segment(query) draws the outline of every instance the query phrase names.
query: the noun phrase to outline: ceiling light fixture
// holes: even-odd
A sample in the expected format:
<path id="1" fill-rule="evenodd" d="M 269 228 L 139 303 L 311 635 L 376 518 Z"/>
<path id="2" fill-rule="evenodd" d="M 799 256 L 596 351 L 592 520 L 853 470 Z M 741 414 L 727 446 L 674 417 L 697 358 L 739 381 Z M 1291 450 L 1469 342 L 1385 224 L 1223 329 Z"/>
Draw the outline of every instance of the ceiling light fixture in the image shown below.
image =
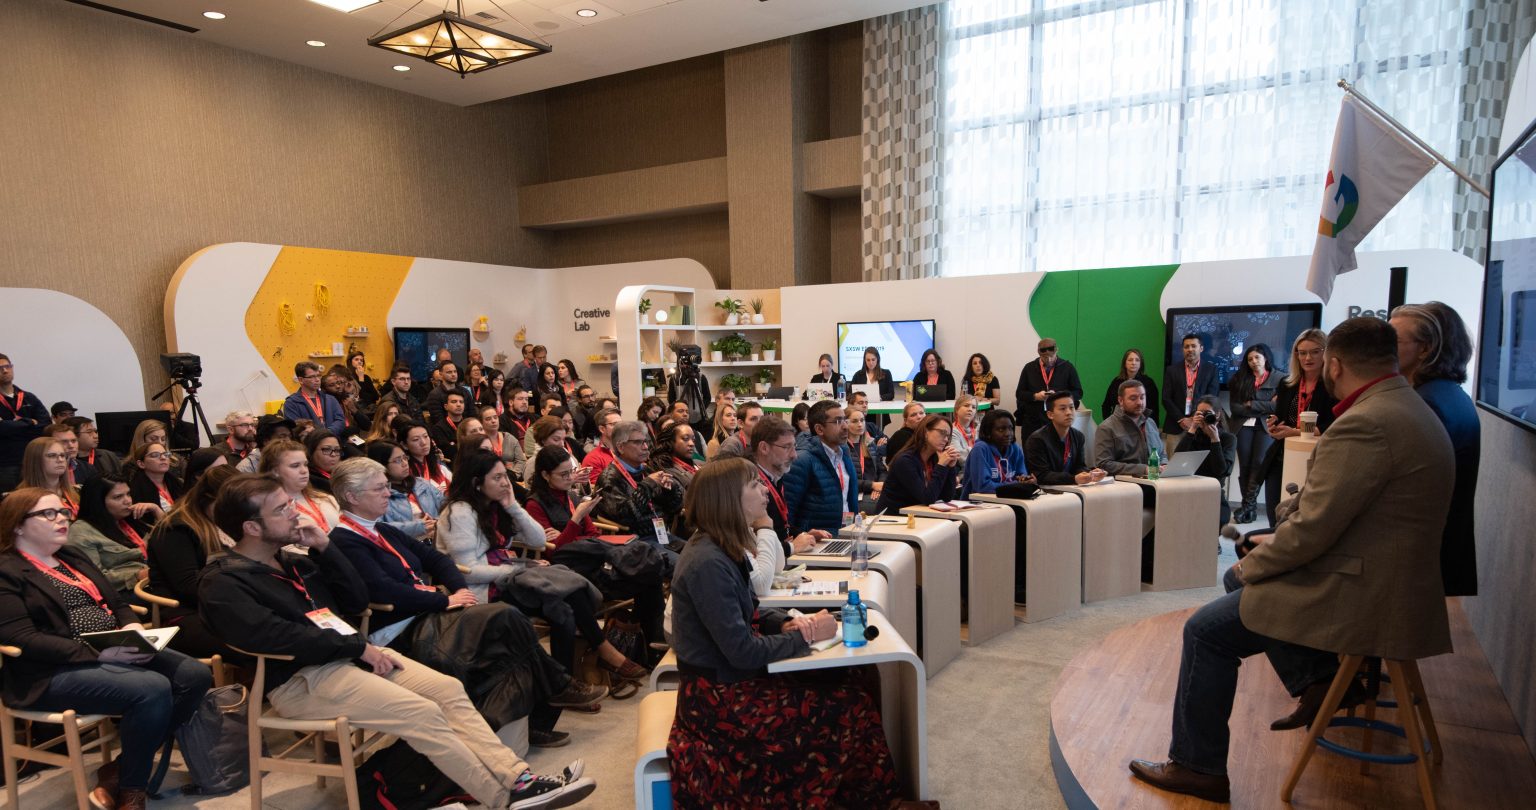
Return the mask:
<path id="1" fill-rule="evenodd" d="M 322 41 L 316 40 L 307 40 L 306 44 L 312 47 L 325 47 L 326 43 Z"/>
<path id="2" fill-rule="evenodd" d="M 381 2 L 381 0 L 310 0 L 313 2 L 340 11 L 349 13 Z"/>
<path id="3" fill-rule="evenodd" d="M 410 66 L 400 65 L 393 66 L 393 70 L 401 72 L 406 72 L 411 70 Z"/>
<path id="4" fill-rule="evenodd" d="M 214 11 L 208 11 L 203 13 L 203 17 L 213 20 L 222 20 L 226 18 L 226 14 Z"/>
<path id="5" fill-rule="evenodd" d="M 590 18 L 598 16 L 598 12 L 596 10 L 588 8 L 582 8 L 575 12 L 578 17 Z"/>
<path id="6" fill-rule="evenodd" d="M 370 46 L 421 59 L 464 76 L 513 62 L 551 52 L 550 45 L 529 32 L 529 37 L 519 36 L 500 31 L 464 17 L 462 0 L 445 0 L 442 12 L 433 17 L 387 33 L 377 33 L 366 41 Z M 520 25 L 513 16 L 493 0 L 492 4 L 509 20 Z M 401 17 L 397 17 L 383 28 L 391 27 Z M 456 11 L 448 10 L 451 4 Z"/>

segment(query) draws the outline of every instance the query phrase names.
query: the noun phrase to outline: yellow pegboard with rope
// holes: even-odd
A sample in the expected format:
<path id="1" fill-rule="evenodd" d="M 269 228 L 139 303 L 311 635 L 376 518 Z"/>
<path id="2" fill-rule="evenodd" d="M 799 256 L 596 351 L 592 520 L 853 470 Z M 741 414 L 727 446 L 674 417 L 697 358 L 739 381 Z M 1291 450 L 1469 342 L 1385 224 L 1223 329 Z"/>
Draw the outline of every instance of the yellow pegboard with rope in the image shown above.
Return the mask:
<path id="1" fill-rule="evenodd" d="M 308 359 L 324 367 L 344 362 L 344 356 L 311 357 L 316 354 L 332 355 L 333 344 L 342 343 L 343 353 L 352 345 L 365 352 L 370 376 L 380 382 L 394 363 L 387 322 L 388 314 L 414 261 L 414 257 L 283 246 L 246 312 L 245 331 L 279 381 L 291 389 L 294 363 Z M 369 329 L 367 336 L 346 336 L 347 331 L 364 325 Z"/>

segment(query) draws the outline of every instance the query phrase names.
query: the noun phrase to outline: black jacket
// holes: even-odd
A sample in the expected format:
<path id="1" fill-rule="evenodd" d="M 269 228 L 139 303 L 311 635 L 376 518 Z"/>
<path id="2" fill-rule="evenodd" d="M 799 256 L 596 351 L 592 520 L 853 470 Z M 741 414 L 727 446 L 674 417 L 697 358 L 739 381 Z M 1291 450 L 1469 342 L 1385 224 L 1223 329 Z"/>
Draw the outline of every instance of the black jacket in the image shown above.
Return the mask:
<path id="1" fill-rule="evenodd" d="M 1036 359 L 1025 365 L 1015 390 L 1016 408 L 1016 421 L 1026 437 L 1047 424 L 1043 403 L 1034 399 L 1034 393 L 1050 390 L 1072 392 L 1074 407 L 1082 401 L 1083 391 L 1079 375 L 1074 366 L 1068 360 L 1058 359 L 1052 370 L 1050 385 L 1046 384 L 1040 360 Z"/>
<path id="2" fill-rule="evenodd" d="M 300 578 L 314 603 L 313 607 L 278 570 L 235 553 L 216 558 L 205 570 L 199 590 L 199 613 L 210 632 L 248 652 L 291 655 L 294 661 L 269 661 L 266 689 L 275 689 L 305 667 L 361 657 L 366 647 L 366 638 L 359 633 L 345 635 L 314 625 L 305 614 L 317 607 L 328 608 L 341 617 L 359 616 L 368 605 L 368 590 L 344 554 L 333 542 L 323 551 L 312 551 L 306 556 L 284 551 L 277 555 L 289 577 Z"/>
<path id="3" fill-rule="evenodd" d="M 330 530 L 331 543 L 343 552 L 365 586 L 368 601 L 393 605 L 394 611 L 375 613 L 371 620 L 371 627 L 383 627 L 421 614 L 447 610 L 449 597 L 437 590 L 420 590 L 415 587 L 416 581 L 400 564 L 394 554 L 380 548 L 342 524 Z M 442 584 L 451 592 L 463 589 L 466 585 L 452 558 L 421 542 L 415 540 L 389 524 L 375 524 L 374 528 L 410 565 L 414 574 L 427 584 Z"/>
<path id="4" fill-rule="evenodd" d="M 43 573 L 17 552 L 12 550 L 0 553 L 0 643 L 17 646 L 23 651 L 20 658 L 8 660 L 0 670 L 0 694 L 8 706 L 24 707 L 37 700 L 46 690 L 52 677 L 61 666 L 94 663 L 99 658 L 96 651 L 75 637 L 62 596 Z M 66 545 L 55 553 L 55 557 L 91 580 L 101 592 L 119 626 L 140 621 L 106 577 L 81 551 Z"/>
<path id="5" fill-rule="evenodd" d="M 129 479 L 130 494 L 134 503 L 160 503 L 160 496 L 159 491 L 153 482 L 142 471 L 135 467 L 135 471 L 131 475 Z M 163 485 L 173 500 L 179 500 L 183 495 L 185 488 L 174 473 L 168 472 L 163 477 Z"/>
<path id="6" fill-rule="evenodd" d="M 420 421 L 422 417 L 422 410 L 421 405 L 414 395 L 408 393 L 402 396 L 391 386 L 380 397 L 380 402 L 389 401 L 399 406 L 402 415 L 408 416 L 412 419 Z"/>
<path id="7" fill-rule="evenodd" d="M 422 407 L 426 418 L 430 421 L 443 419 L 445 401 L 450 390 L 440 385 L 432 389 L 423 402 Z M 453 390 L 462 394 L 466 407 L 466 414 L 473 400 L 470 391 L 466 386 L 461 384 L 453 387 Z"/>
<path id="8" fill-rule="evenodd" d="M 1148 418 L 1155 424 L 1160 425 L 1160 403 L 1159 390 L 1155 382 L 1144 373 L 1138 372 L 1135 378 L 1143 384 L 1146 396 L 1146 405 Z M 1105 398 L 1101 405 L 1100 422 L 1112 416 L 1119 403 L 1118 398 L 1119 394 L 1118 389 L 1123 380 L 1117 378 L 1111 380 L 1106 391 Z"/>
<path id="9" fill-rule="evenodd" d="M 882 378 L 878 381 L 879 399 L 887 402 L 895 400 L 895 385 L 888 372 L 883 372 Z M 863 385 L 870 384 L 865 369 L 861 368 L 853 375 L 851 385 Z"/>
<path id="10" fill-rule="evenodd" d="M 197 612 L 200 579 L 207 561 L 207 555 L 200 540 L 193 529 L 184 522 L 178 520 L 150 533 L 147 539 L 147 554 L 149 570 L 148 590 L 154 594 L 178 600 L 181 604 L 176 608 L 162 608 L 162 617 L 177 617 Z"/>
<path id="11" fill-rule="evenodd" d="M 897 454 L 890 463 L 886 481 L 876 505 L 877 509 L 886 514 L 896 515 L 905 507 L 925 505 L 955 497 L 956 482 L 958 471 L 956 466 L 935 464 L 930 474 L 925 474 L 924 464 L 916 451 Z"/>
<path id="12" fill-rule="evenodd" d="M 957 389 L 954 377 L 948 369 L 939 369 L 937 376 L 937 385 L 945 390 L 946 394 L 941 396 L 937 391 L 928 390 L 926 381 L 927 375 L 923 370 L 919 369 L 912 378 L 913 390 L 913 399 L 920 401 L 938 401 L 951 400 L 956 397 Z"/>
<path id="13" fill-rule="evenodd" d="M 16 387 L 16 397 L 0 396 L 5 405 L 0 405 L 0 467 L 20 467 L 27 443 L 33 439 L 41 436 L 43 429 L 51 423 L 51 415 L 36 395 Z"/>
<path id="14" fill-rule="evenodd" d="M 428 424 L 428 433 L 434 444 L 451 467 L 456 454 L 457 448 L 456 440 L 457 436 L 456 426 L 449 424 L 446 419 L 440 418 Z"/>
<path id="15" fill-rule="evenodd" d="M 681 511 L 683 499 L 682 487 L 661 485 L 643 476 L 643 472 L 630 474 L 637 484 L 633 487 L 619 470 L 620 461 L 615 461 L 599 474 L 596 490 L 600 502 L 597 511 L 600 516 L 624 527 L 626 531 L 643 538 L 654 537 L 655 533 L 652 518 L 658 516 L 668 520 Z M 668 538 L 655 538 L 664 545 L 668 542 Z"/>
<path id="16" fill-rule="evenodd" d="M 1179 424 L 1179 420 L 1185 417 L 1186 367 L 1182 359 L 1177 363 L 1165 369 L 1161 398 L 1163 413 L 1163 432 L 1170 434 L 1182 433 L 1183 429 Z M 1214 363 L 1201 362 L 1197 370 L 1193 393 L 1189 400 L 1191 413 L 1202 396 L 1215 396 L 1219 394 L 1219 383 L 1217 377 L 1217 369 Z"/>
<path id="17" fill-rule="evenodd" d="M 1228 477 L 1235 463 L 1236 451 L 1236 436 L 1223 430 L 1219 432 L 1219 442 L 1213 443 L 1203 430 L 1197 430 L 1193 433 L 1183 433 L 1174 452 L 1197 451 L 1204 450 L 1209 451 L 1195 474 L 1223 481 Z"/>
<path id="18" fill-rule="evenodd" d="M 1040 484 L 1067 485 L 1075 484 L 1075 474 L 1090 469 L 1084 434 L 1074 428 L 1069 428 L 1067 443 L 1063 443 L 1054 425 L 1048 425 L 1030 434 L 1025 440 L 1024 451 L 1027 468 Z M 1064 463 L 1064 451 L 1070 446 L 1068 457 L 1070 464 Z"/>

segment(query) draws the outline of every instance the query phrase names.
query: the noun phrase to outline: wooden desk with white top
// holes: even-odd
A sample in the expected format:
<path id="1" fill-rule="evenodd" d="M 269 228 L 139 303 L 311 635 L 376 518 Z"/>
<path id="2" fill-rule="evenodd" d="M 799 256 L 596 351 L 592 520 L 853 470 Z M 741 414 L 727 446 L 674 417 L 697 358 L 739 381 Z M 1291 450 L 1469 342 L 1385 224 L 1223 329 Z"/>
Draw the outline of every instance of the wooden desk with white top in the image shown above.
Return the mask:
<path id="1" fill-rule="evenodd" d="M 989 494 L 976 494 L 971 497 L 978 502 L 1003 504 L 1012 508 L 1016 517 L 1015 543 L 1022 541 L 1025 558 L 1025 583 L 1014 582 L 1014 590 L 1023 589 L 1026 600 L 1025 622 L 1036 622 L 1055 617 L 1079 606 L 1082 600 L 1082 506 L 1079 498 L 1063 493 L 1042 492 L 1039 497 L 1029 500 L 1003 498 Z M 1014 569 L 1009 569 L 1009 578 L 1014 579 Z"/>
<path id="2" fill-rule="evenodd" d="M 1140 593 L 1140 567 L 1143 500 L 1141 488 L 1129 483 L 1106 479 L 1093 485 L 1052 485 L 1044 488 L 1073 494 L 1080 499 L 1082 507 L 1082 600 L 1087 603 Z"/>
<path id="3" fill-rule="evenodd" d="M 1220 482 L 1214 478 L 1192 475 L 1154 480 L 1131 476 L 1117 476 L 1116 480 L 1132 483 L 1155 491 L 1153 522 L 1155 536 L 1152 551 L 1152 579 L 1150 589 L 1157 591 L 1214 586 L 1217 582 L 1215 565 L 1221 492 Z"/>
<path id="4" fill-rule="evenodd" d="M 966 645 L 975 646 L 1012 629 L 1014 625 L 1014 578 L 1016 546 L 1015 517 L 1011 509 L 990 506 L 954 512 L 941 512 L 926 506 L 904 508 L 901 513 L 942 520 L 951 520 L 960 524 L 962 544 L 968 555 L 967 581 L 968 605 Z"/>
<path id="5" fill-rule="evenodd" d="M 862 578 L 853 578 L 848 570 L 808 570 L 801 575 L 803 579 L 824 583 L 838 583 L 847 582 L 849 590 L 859 590 L 861 602 L 874 609 L 884 612 L 889 604 L 889 591 L 884 576 L 872 569 Z M 797 609 L 804 613 L 810 613 L 823 609 L 836 612 L 847 602 L 847 594 L 843 592 L 825 594 L 775 595 L 771 592 L 760 599 L 760 606 L 778 608 L 784 610 Z"/>
<path id="6" fill-rule="evenodd" d="M 902 542 L 869 540 L 871 550 L 870 571 L 884 576 L 888 593 L 887 601 L 882 604 L 882 612 L 910 644 L 917 648 L 919 604 L 917 555 L 911 547 Z M 852 564 L 849 556 L 793 555 L 786 562 L 787 569 L 802 565 L 812 570 L 821 569 L 847 571 Z"/>
<path id="7" fill-rule="evenodd" d="M 891 540 L 906 543 L 917 555 L 919 596 L 918 613 L 919 623 L 918 648 L 930 678 L 959 655 L 961 644 L 959 529 L 954 521 L 912 517 L 914 528 L 908 530 L 906 519 L 886 517 L 878 520 L 869 532 L 870 539 Z M 841 535 L 851 537 L 851 529 Z"/>

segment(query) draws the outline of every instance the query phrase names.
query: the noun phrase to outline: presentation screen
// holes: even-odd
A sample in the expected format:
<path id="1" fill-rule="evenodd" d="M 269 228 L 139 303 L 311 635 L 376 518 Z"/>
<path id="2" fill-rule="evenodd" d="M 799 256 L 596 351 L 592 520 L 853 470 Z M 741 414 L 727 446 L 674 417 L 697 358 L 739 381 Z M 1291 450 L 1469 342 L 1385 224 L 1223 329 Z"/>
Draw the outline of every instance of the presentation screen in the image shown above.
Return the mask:
<path id="1" fill-rule="evenodd" d="M 461 380 L 466 376 L 464 368 L 467 361 L 470 338 L 468 329 L 454 328 L 395 327 L 393 333 L 396 365 L 404 365 L 411 368 L 413 380 L 428 380 L 436 366 L 435 358 L 439 349 L 447 348 L 452 358 L 459 367 Z"/>
<path id="2" fill-rule="evenodd" d="M 1185 308 L 1169 308 L 1167 323 L 1168 364 L 1182 363 L 1182 337 L 1188 333 L 1200 336 L 1203 347 L 1202 362 L 1211 362 L 1218 370 L 1218 379 L 1223 388 L 1239 368 L 1248 347 L 1260 343 L 1268 345 L 1278 369 L 1288 370 L 1291 344 L 1302 331 L 1320 326 L 1322 306 L 1318 302 L 1270 305 Z M 1159 369 L 1157 373 L 1148 372 L 1153 379 L 1161 380 Z"/>
<path id="3" fill-rule="evenodd" d="M 838 371 L 851 381 L 862 366 L 864 353 L 867 348 L 874 347 L 880 354 L 882 365 L 896 382 L 910 380 L 917 371 L 917 366 L 924 352 L 935 347 L 935 320 L 917 320 L 854 322 L 837 323 L 837 345 Z"/>
<path id="4" fill-rule="evenodd" d="M 1476 383 L 1476 397 L 1480 405 L 1527 428 L 1536 428 L 1536 217 L 1531 216 L 1536 207 L 1536 124 L 1530 126 L 1494 167 L 1481 332 Z"/>

